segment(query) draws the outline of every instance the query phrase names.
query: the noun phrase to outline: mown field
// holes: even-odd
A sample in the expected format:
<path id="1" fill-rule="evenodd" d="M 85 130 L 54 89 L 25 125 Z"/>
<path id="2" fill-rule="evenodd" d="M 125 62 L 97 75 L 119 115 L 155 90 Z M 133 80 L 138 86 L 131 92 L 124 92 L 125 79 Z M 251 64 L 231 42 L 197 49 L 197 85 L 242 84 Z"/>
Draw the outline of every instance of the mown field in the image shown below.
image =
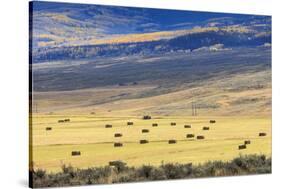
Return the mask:
<path id="1" fill-rule="evenodd" d="M 217 116 L 213 117 L 203 116 L 168 116 L 154 117 L 150 120 L 144 120 L 140 117 L 101 117 L 94 115 L 42 115 L 33 115 L 33 163 L 35 169 L 43 169 L 49 172 L 59 172 L 63 164 L 70 164 L 75 167 L 83 168 L 108 165 L 109 161 L 120 160 L 127 163 L 128 166 L 140 166 L 144 164 L 155 165 L 159 165 L 162 163 L 190 163 L 197 164 L 215 160 L 220 160 L 224 161 L 233 159 L 241 154 L 264 154 L 271 157 L 271 117 L 267 116 L 258 117 L 258 116 L 247 117 L 241 116 Z M 244 143 L 245 140 L 250 140 L 251 144 L 247 145 L 247 149 L 238 150 L 238 146 Z M 72 156 L 71 151 L 81 151 L 81 156 Z M 194 134 L 196 139 L 187 139 L 185 134 Z M 123 147 L 114 147 L 114 142 L 119 142 L 123 143 Z M 141 139 L 149 140 L 148 144 L 138 144 Z M 197 140 L 196 135 L 201 135 L 205 136 L 205 140 Z M 59 119 L 70 119 L 70 122 L 58 123 Z M 167 144 L 170 139 L 178 140 L 176 144 Z M 267 135 L 263 137 L 259 137 L 259 132 L 265 132 Z M 122 137 L 114 137 L 114 133 L 122 133 Z M 149 129 L 149 133 L 141 133 L 142 129 Z M 105 128 L 105 124 L 111 124 L 113 128 Z M 209 123 L 210 118 L 216 120 L 216 123 Z M 203 126 L 207 126 L 211 130 L 202 130 Z M 152 123 L 158 123 L 158 127 L 152 127 Z M 128 121 L 134 122 L 132 126 L 127 125 Z M 183 128 L 186 124 L 191 125 L 191 128 Z M 175 122 L 177 126 L 171 126 L 170 122 Z M 45 127 L 51 127 L 52 130 L 47 131 Z"/>

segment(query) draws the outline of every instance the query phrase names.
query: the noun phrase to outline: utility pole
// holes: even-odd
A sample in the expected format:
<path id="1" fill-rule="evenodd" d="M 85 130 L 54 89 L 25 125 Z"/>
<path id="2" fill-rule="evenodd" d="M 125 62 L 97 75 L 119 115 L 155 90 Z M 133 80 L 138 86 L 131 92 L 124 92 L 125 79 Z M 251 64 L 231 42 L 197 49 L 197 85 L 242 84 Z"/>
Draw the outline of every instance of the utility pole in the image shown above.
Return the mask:
<path id="1" fill-rule="evenodd" d="M 195 116 L 197 116 L 197 105 L 195 103 Z"/>
<path id="2" fill-rule="evenodd" d="M 194 106 L 193 101 L 191 102 L 192 108 L 192 116 L 194 116 Z"/>
<path id="3" fill-rule="evenodd" d="M 34 103 L 35 108 L 34 106 L 35 112 L 36 113 L 38 113 L 38 107 L 37 103 Z"/>
<path id="4" fill-rule="evenodd" d="M 197 107 L 196 103 L 192 101 L 191 105 L 192 103 L 192 116 L 197 116 Z"/>
<path id="5" fill-rule="evenodd" d="M 193 100 L 191 103 L 191 115 L 194 116 L 193 107 Z"/>

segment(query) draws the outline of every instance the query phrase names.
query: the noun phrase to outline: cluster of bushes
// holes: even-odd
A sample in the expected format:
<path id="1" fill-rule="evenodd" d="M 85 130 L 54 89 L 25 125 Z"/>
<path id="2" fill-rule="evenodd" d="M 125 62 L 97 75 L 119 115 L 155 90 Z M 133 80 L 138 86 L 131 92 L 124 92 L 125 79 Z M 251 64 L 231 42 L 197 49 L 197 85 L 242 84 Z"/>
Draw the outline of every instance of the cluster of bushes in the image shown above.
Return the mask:
<path id="1" fill-rule="evenodd" d="M 206 163 L 194 166 L 191 164 L 187 164 L 169 163 L 158 166 L 144 165 L 138 168 L 126 166 L 126 164 L 120 161 L 115 162 L 113 166 L 96 167 L 85 169 L 77 169 L 70 166 L 62 165 L 62 171 L 58 173 L 47 173 L 43 170 L 39 169 L 31 172 L 32 178 L 32 187 L 45 187 L 68 186 L 80 185 L 95 184 L 120 183 L 125 182 L 150 181 L 157 180 L 195 178 L 217 176 L 228 176 L 252 174 L 260 174 L 271 173 L 271 158 L 267 158 L 263 155 L 251 155 L 247 156 L 241 156 L 228 162 L 216 161 Z"/>

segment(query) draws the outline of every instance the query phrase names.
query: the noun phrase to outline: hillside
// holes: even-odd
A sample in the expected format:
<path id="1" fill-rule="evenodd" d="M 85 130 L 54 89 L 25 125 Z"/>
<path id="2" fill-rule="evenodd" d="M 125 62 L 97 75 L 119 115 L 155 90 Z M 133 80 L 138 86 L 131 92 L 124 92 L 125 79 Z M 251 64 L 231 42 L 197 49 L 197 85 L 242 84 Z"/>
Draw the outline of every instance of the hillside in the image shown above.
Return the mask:
<path id="1" fill-rule="evenodd" d="M 158 33 L 157 38 L 165 38 L 168 32 L 169 36 L 173 36 L 176 30 L 188 30 L 197 27 L 220 27 L 232 25 L 242 27 L 251 25 L 254 29 L 270 31 L 269 27 L 271 23 L 270 17 L 262 16 L 231 14 L 200 12 L 193 12 L 173 10 L 139 8 L 110 6 L 89 5 L 81 4 L 57 3 L 39 2 L 32 2 L 33 17 L 32 24 L 33 42 L 33 48 L 36 49 L 42 47 L 61 47 L 77 45 L 90 45 L 95 44 L 97 40 L 109 40 L 118 37 L 124 37 L 128 34 Z"/>
<path id="2" fill-rule="evenodd" d="M 105 59 L 94 62 L 78 62 L 70 64 L 60 63 L 37 64 L 34 68 L 34 80 L 36 84 L 36 89 L 35 98 L 39 105 L 39 109 L 44 112 L 83 112 L 87 114 L 91 112 L 99 112 L 104 115 L 136 115 L 140 116 L 146 113 L 157 115 L 191 115 L 191 102 L 196 102 L 201 115 L 212 114 L 217 115 L 246 114 L 269 114 L 271 101 L 271 52 L 270 48 L 261 47 L 257 49 L 239 49 L 213 52 L 199 51 L 192 54 L 181 53 L 163 56 L 143 57 L 129 57 L 122 59 Z M 225 56 L 232 56 L 231 60 L 225 61 Z"/>
<path id="3" fill-rule="evenodd" d="M 226 48 L 241 47 L 255 47 L 267 44 L 271 44 L 271 17 L 267 16 L 199 12 L 138 8 L 90 5 L 76 5 L 64 3 L 55 3 L 51 5 L 43 2 L 34 2 L 32 9 L 34 14 L 31 27 L 32 39 L 32 63 L 39 63 L 53 61 L 94 59 L 104 57 L 118 57 L 136 55 L 150 55 L 168 53 L 176 51 L 192 51 L 204 47 L 209 47 L 217 44 L 221 44 Z M 163 16 L 164 15 L 169 15 L 169 17 Z"/>
<path id="4" fill-rule="evenodd" d="M 222 44 L 225 48 L 242 47 L 254 47 L 261 46 L 265 44 L 271 44 L 271 34 L 267 33 L 263 35 L 257 35 L 257 33 L 250 31 L 245 32 L 235 31 L 228 31 L 226 28 L 222 29 L 215 28 L 209 29 L 206 28 L 201 31 L 193 32 L 169 39 L 154 40 L 141 42 L 127 42 L 128 40 L 133 41 L 133 38 L 127 39 L 122 38 L 120 43 L 117 39 L 116 43 L 81 46 L 48 48 L 42 48 L 39 50 L 33 52 L 33 63 L 39 62 L 65 60 L 94 59 L 98 57 L 118 57 L 136 55 L 150 55 L 168 53 L 176 51 L 192 51 L 199 48 L 212 46 L 218 44 Z M 123 40 L 127 43 L 122 43 Z"/>

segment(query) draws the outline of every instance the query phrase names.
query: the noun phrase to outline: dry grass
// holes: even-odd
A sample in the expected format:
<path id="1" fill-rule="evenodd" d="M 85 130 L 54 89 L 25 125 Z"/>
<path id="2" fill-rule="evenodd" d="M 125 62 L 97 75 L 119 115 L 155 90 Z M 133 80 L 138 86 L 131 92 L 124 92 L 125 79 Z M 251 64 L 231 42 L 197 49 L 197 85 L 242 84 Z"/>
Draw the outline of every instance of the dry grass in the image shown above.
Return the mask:
<path id="1" fill-rule="evenodd" d="M 70 164 L 76 167 L 85 168 L 91 166 L 107 165 L 109 161 L 116 160 L 121 160 L 126 162 L 130 166 L 140 166 L 144 164 L 159 165 L 162 161 L 166 162 L 193 163 L 200 163 L 212 160 L 229 160 L 241 154 L 262 154 L 271 155 L 271 117 L 211 117 L 218 122 L 214 124 L 209 123 L 209 117 L 159 117 L 158 119 L 146 120 L 135 118 L 130 118 L 111 117 L 111 118 L 82 115 L 71 116 L 67 115 L 72 121 L 68 123 L 57 123 L 57 120 L 66 117 L 57 115 L 39 115 L 34 117 L 33 137 L 34 147 L 34 155 L 33 160 L 36 168 L 46 169 L 48 171 L 59 171 L 62 164 Z M 186 134 L 191 132 L 197 135 L 204 134 L 205 139 L 201 141 L 195 140 L 186 140 Z M 114 148 L 113 143 L 116 139 L 113 134 L 117 132 L 123 133 L 123 136 L 117 140 L 125 145 L 121 148 Z M 244 151 L 238 151 L 237 146 L 245 141 L 243 140 L 251 140 L 251 144 Z M 71 157 L 71 151 L 81 151 L 82 155 L 78 157 Z M 142 139 L 147 139 L 151 143 L 144 145 L 140 145 L 138 141 Z M 168 145 L 167 141 L 172 138 L 178 141 L 176 145 Z M 202 131 L 202 125 L 209 125 L 211 130 L 207 132 Z M 140 131 L 144 128 L 149 128 L 151 131 L 144 136 Z M 184 129 L 183 124 L 192 124 L 192 128 L 187 131 Z M 110 129 L 104 128 L 105 123 L 111 123 L 114 127 Z M 258 136 L 259 132 L 266 132 L 267 136 L 261 138 Z M 54 130 L 47 132 L 45 129 L 46 126 L 52 126 Z M 127 126 L 127 120 L 133 121 L 135 126 Z M 159 123 L 160 127 L 151 127 L 151 123 Z M 170 127 L 171 120 L 178 124 L 174 127 Z"/>

